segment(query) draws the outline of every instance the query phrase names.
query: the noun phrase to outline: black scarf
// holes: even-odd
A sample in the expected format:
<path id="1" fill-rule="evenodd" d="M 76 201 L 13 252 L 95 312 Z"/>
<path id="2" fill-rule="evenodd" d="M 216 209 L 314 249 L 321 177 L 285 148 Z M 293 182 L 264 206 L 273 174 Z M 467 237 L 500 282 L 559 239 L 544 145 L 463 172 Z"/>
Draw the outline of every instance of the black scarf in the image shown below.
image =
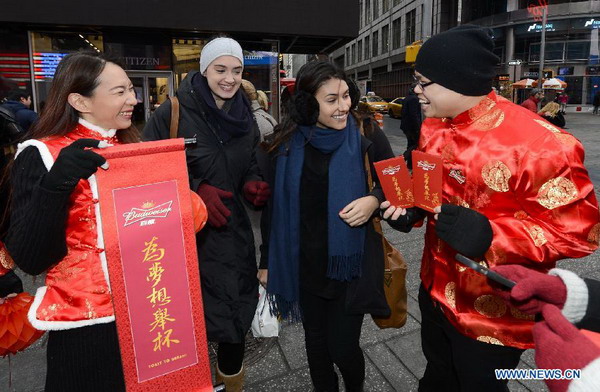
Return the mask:
<path id="1" fill-rule="evenodd" d="M 216 123 L 217 132 L 224 143 L 233 138 L 242 136 L 249 132 L 253 126 L 253 116 L 250 108 L 250 104 L 246 97 L 239 89 L 233 97 L 225 102 L 222 110 L 218 108 L 211 90 L 205 77 L 198 72 L 192 79 L 192 85 L 210 110 L 208 114 Z"/>

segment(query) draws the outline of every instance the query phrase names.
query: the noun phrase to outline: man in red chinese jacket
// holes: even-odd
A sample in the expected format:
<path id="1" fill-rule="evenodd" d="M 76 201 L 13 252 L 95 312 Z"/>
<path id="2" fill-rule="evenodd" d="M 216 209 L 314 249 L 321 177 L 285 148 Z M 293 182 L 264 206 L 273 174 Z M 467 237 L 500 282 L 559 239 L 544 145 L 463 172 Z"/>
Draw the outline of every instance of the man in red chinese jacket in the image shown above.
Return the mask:
<path id="1" fill-rule="evenodd" d="M 533 347 L 532 336 L 533 316 L 522 313 L 498 297 L 484 276 L 457 263 L 454 255 L 461 253 L 489 267 L 507 263 L 520 264 L 541 271 L 551 269 L 558 259 L 584 257 L 598 248 L 599 210 L 593 187 L 583 163 L 584 151 L 580 142 L 568 133 L 550 124 L 535 114 L 496 95 L 491 89 L 498 59 L 493 52 L 493 41 L 487 31 L 475 26 L 463 25 L 430 38 L 420 49 L 415 65 L 416 91 L 426 120 L 422 125 L 419 150 L 443 157 L 443 204 L 427 220 L 419 297 L 422 319 L 422 348 L 428 363 L 418 391 L 507 391 L 507 381 L 497 380 L 494 370 L 515 368 L 524 349 Z M 384 202 L 381 206 L 393 227 L 407 232 L 425 213 L 418 209 L 397 209 Z"/>

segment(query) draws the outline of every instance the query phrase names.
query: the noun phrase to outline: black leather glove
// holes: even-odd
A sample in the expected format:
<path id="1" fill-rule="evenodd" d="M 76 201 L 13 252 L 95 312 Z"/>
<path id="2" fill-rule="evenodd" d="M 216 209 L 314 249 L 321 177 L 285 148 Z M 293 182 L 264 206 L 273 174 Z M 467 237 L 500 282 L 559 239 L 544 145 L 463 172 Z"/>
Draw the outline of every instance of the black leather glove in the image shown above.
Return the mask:
<path id="1" fill-rule="evenodd" d="M 471 209 L 456 205 L 446 204 L 442 204 L 440 213 L 435 227 L 437 236 L 458 252 L 468 257 L 482 257 L 491 245 L 493 236 L 493 232 L 488 218 L 476 211 Z"/>
<path id="2" fill-rule="evenodd" d="M 404 233 L 409 233 L 414 225 L 416 223 L 423 219 L 426 215 L 425 211 L 420 208 L 416 207 L 408 208 L 405 215 L 401 215 L 397 220 L 393 220 L 389 218 L 384 220 L 394 229 L 400 231 Z M 383 212 L 386 210 L 380 210 L 381 215 L 383 219 Z"/>
<path id="3" fill-rule="evenodd" d="M 98 148 L 101 141 L 94 139 L 79 139 L 61 150 L 54 164 L 48 173 L 43 179 L 41 184 L 44 189 L 55 191 L 72 191 L 78 183 L 80 179 L 86 179 L 96 172 L 98 168 L 106 163 L 106 159 L 96 153 L 84 148 Z"/>
<path id="4" fill-rule="evenodd" d="M 4 275 L 0 277 L 0 298 L 3 298 L 10 294 L 15 293 L 17 294 L 23 292 L 23 285 L 21 280 L 13 271 L 9 271 Z"/>

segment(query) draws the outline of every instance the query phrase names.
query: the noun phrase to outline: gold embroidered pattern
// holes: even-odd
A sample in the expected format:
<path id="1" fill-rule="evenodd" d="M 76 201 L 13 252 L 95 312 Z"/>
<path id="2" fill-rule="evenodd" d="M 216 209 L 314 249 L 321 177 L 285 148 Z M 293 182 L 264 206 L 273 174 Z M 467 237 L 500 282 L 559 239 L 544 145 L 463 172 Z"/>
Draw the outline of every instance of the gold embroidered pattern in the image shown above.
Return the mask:
<path id="1" fill-rule="evenodd" d="M 474 305 L 475 310 L 480 313 L 480 314 L 489 318 L 497 318 L 502 316 L 507 312 L 507 307 L 503 299 L 497 296 L 491 295 L 482 295 L 475 300 Z"/>
<path id="2" fill-rule="evenodd" d="M 554 133 L 558 134 L 562 133 L 558 128 L 551 124 L 546 122 L 546 121 L 539 119 L 535 119 L 534 121 L 545 128 Z"/>
<path id="3" fill-rule="evenodd" d="M 12 270 L 14 266 L 14 262 L 12 258 L 8 253 L 5 247 L 0 248 L 0 265 L 4 268 L 10 270 Z"/>
<path id="4" fill-rule="evenodd" d="M 85 301 L 85 310 L 83 313 L 83 317 L 87 319 L 92 319 L 97 318 L 97 313 L 96 313 L 92 304 L 89 300 L 89 299 L 86 298 Z"/>
<path id="5" fill-rule="evenodd" d="M 530 321 L 534 321 L 535 318 L 534 315 L 530 315 L 522 312 L 518 309 L 511 306 L 509 306 L 510 312 L 513 317 L 517 319 Z"/>
<path id="6" fill-rule="evenodd" d="M 490 161 L 483 166 L 481 174 L 484 181 L 488 187 L 497 192 L 507 192 L 509 189 L 509 182 L 511 175 L 510 170 L 507 165 L 500 161 Z"/>
<path id="7" fill-rule="evenodd" d="M 450 198 L 451 204 L 453 204 L 458 205 L 466 208 L 470 208 L 470 205 L 465 200 L 458 196 L 453 196 Z"/>
<path id="8" fill-rule="evenodd" d="M 469 116 L 472 121 L 477 120 L 482 116 L 488 113 L 495 105 L 496 107 L 496 102 L 490 98 L 486 97 L 476 106 L 469 110 Z"/>
<path id="9" fill-rule="evenodd" d="M 528 232 L 532 239 L 533 239 L 535 246 L 540 247 L 545 244 L 547 243 L 543 229 L 538 225 L 534 225 L 530 227 L 527 227 Z"/>
<path id="10" fill-rule="evenodd" d="M 445 287 L 445 297 L 448 303 L 448 304 L 452 309 L 456 309 L 456 296 L 455 298 L 456 283 L 454 282 L 449 282 Z"/>
<path id="11" fill-rule="evenodd" d="M 503 111 L 498 108 L 494 108 L 489 112 L 485 114 L 479 118 L 474 122 L 474 126 L 476 126 L 478 130 L 484 131 L 488 131 L 496 128 L 501 125 L 504 120 L 505 116 Z"/>
<path id="12" fill-rule="evenodd" d="M 523 220 L 527 218 L 528 216 L 528 215 L 525 211 L 521 210 L 515 212 L 514 216 L 516 219 Z"/>
<path id="13" fill-rule="evenodd" d="M 443 160 L 449 162 L 454 162 L 455 160 L 455 156 L 454 149 L 451 144 L 447 144 L 442 148 L 441 155 Z"/>
<path id="14" fill-rule="evenodd" d="M 494 245 L 492 245 L 488 250 L 485 255 L 485 258 L 494 265 L 500 264 L 504 264 L 506 261 L 506 255 L 505 251 L 501 249 Z"/>
<path id="15" fill-rule="evenodd" d="M 539 204 L 548 209 L 553 209 L 567 204 L 576 199 L 578 195 L 578 191 L 574 183 L 568 179 L 563 177 L 558 177 L 550 180 L 541 186 L 538 192 L 537 199 Z"/>
<path id="16" fill-rule="evenodd" d="M 487 336 L 480 336 L 476 338 L 478 341 L 483 342 L 490 344 L 501 345 L 499 346 L 504 346 L 504 344 L 499 340 L 493 337 Z"/>
<path id="17" fill-rule="evenodd" d="M 593 226 L 588 235 L 587 240 L 589 242 L 596 245 L 599 245 L 600 239 L 600 223 L 598 223 Z"/>
<path id="18" fill-rule="evenodd" d="M 571 134 L 565 133 L 561 133 L 559 134 L 555 134 L 556 138 L 558 139 L 561 144 L 568 146 L 573 146 L 577 144 L 577 139 L 573 136 Z"/>

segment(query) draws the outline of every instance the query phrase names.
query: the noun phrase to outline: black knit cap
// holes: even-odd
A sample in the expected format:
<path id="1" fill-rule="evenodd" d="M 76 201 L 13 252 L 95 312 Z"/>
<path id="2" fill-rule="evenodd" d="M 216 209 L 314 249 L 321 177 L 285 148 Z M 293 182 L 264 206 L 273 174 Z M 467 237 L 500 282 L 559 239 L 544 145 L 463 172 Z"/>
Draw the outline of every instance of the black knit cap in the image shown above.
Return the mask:
<path id="1" fill-rule="evenodd" d="M 433 36 L 424 43 L 420 49 L 416 59 L 415 70 L 428 79 L 458 93 L 468 96 L 478 96 L 487 95 L 492 89 L 492 83 L 495 76 L 495 68 L 500 60 L 493 52 L 494 44 L 491 34 L 491 30 L 473 25 L 462 25 Z"/>

